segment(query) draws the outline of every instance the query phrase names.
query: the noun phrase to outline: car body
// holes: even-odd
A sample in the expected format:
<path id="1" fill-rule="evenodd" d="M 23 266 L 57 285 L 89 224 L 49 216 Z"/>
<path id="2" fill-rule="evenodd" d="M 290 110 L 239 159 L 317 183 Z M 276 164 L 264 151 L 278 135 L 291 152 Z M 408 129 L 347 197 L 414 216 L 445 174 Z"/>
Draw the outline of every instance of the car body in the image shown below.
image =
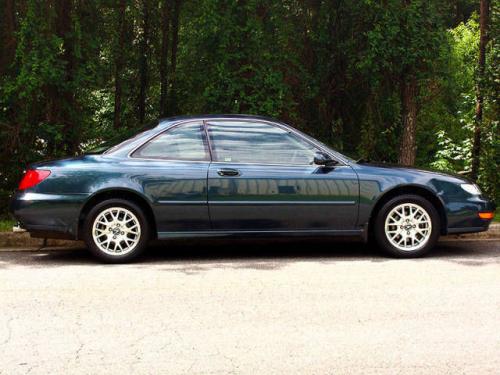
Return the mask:
<path id="1" fill-rule="evenodd" d="M 357 162 L 283 123 L 266 117 L 242 115 L 180 116 L 159 121 L 157 126 L 101 153 L 39 163 L 29 166 L 30 171 L 48 171 L 42 182 L 15 192 L 11 205 L 12 214 L 33 236 L 55 238 L 82 239 L 86 215 L 100 202 L 111 199 L 120 199 L 132 202 L 144 212 L 151 238 L 196 237 L 247 235 L 301 235 L 358 236 L 366 240 L 369 236 L 377 213 L 388 200 L 405 195 L 421 196 L 434 207 L 439 219 L 438 235 L 486 231 L 489 225 L 494 206 L 463 177 L 425 170 L 385 164 L 373 164 Z"/>

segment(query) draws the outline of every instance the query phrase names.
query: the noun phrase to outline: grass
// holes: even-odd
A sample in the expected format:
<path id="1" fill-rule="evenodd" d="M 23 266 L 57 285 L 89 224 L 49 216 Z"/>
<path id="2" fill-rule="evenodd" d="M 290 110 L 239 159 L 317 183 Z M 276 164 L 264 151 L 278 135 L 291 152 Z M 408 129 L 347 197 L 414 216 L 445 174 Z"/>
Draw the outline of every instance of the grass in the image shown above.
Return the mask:
<path id="1" fill-rule="evenodd" d="M 15 221 L 13 220 L 0 220 L 0 232 L 12 231 L 12 227 L 15 225 Z"/>
<path id="2" fill-rule="evenodd" d="M 497 208 L 496 213 L 495 211 L 495 215 L 493 219 L 494 222 L 500 222 L 500 208 Z"/>

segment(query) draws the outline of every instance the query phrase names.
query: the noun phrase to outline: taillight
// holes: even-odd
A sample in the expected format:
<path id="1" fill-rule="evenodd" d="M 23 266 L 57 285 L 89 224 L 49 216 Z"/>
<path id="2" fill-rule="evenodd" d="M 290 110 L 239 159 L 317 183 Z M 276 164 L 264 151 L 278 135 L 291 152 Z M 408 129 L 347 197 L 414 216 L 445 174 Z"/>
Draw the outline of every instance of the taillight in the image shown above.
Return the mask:
<path id="1" fill-rule="evenodd" d="M 24 190 L 32 187 L 38 184 L 45 179 L 51 174 L 50 170 L 28 170 L 25 174 L 19 185 L 18 189 L 20 190 Z"/>

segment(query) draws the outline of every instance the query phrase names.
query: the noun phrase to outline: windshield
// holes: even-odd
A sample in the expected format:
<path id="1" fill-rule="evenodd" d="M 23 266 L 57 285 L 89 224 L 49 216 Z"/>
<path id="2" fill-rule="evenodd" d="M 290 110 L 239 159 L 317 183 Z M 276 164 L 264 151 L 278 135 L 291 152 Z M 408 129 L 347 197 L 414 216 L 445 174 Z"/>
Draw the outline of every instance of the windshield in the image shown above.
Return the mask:
<path id="1" fill-rule="evenodd" d="M 318 144 L 329 151 L 334 154 L 339 158 L 352 163 L 356 163 L 356 160 L 343 153 L 341 153 L 333 149 L 329 146 L 323 142 L 319 141 L 319 140 L 312 137 L 307 134 L 297 130 L 295 130 L 296 132 L 300 134 L 304 137 L 310 140 L 314 143 Z"/>

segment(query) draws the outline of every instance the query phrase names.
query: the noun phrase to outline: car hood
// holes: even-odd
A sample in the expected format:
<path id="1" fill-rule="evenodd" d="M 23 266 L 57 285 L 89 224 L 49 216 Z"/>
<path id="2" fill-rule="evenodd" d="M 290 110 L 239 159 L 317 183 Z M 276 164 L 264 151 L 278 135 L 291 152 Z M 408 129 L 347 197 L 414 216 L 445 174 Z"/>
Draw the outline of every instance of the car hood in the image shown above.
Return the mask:
<path id="1" fill-rule="evenodd" d="M 430 176 L 428 177 L 442 178 L 455 180 L 460 183 L 472 183 L 471 181 L 462 175 L 456 173 L 448 172 L 436 171 L 431 169 L 423 168 L 411 167 L 398 164 L 379 162 L 358 162 L 357 164 L 364 167 L 374 170 L 380 169 L 381 170 L 392 170 L 396 173 L 405 173 L 418 175 L 425 174 Z"/>

